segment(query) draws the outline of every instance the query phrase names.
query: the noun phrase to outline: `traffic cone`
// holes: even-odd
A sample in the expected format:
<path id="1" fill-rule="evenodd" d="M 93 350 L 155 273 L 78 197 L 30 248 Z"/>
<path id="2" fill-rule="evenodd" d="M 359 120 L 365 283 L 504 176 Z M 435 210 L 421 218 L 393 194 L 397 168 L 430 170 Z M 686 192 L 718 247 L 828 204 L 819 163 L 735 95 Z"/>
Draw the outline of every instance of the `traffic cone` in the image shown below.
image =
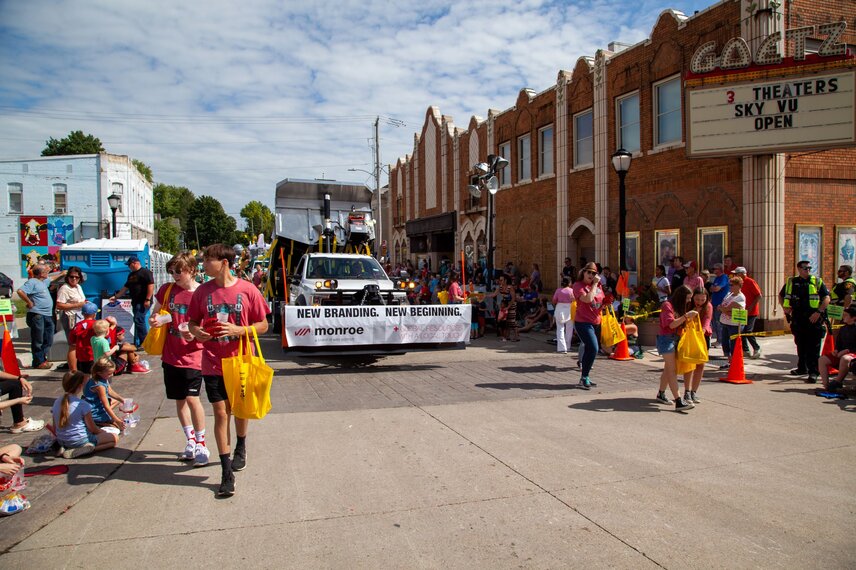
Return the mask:
<path id="1" fill-rule="evenodd" d="M 826 336 L 821 354 L 821 356 L 827 356 L 832 364 L 836 359 L 832 355 L 835 351 L 835 344 L 834 339 L 832 334 L 828 332 Z M 828 371 L 830 375 L 834 375 L 838 374 L 838 369 L 834 367 L 831 363 L 828 367 Z"/>
<path id="2" fill-rule="evenodd" d="M 19 377 L 21 374 L 13 343 L 8 328 L 5 328 L 2 343 L 2 360 L 5 373 L 6 372 Z"/>
<path id="3" fill-rule="evenodd" d="M 624 334 L 625 339 L 618 344 L 613 354 L 608 357 L 611 359 L 621 361 L 626 361 L 635 360 L 635 358 L 629 354 L 629 347 L 627 339 L 626 329 L 624 323 L 621 323 L 620 326 Z"/>
<path id="4" fill-rule="evenodd" d="M 752 384 L 753 382 L 745 376 L 744 362 L 742 344 L 739 336 L 735 339 L 729 371 L 726 377 L 720 377 L 720 381 L 736 384 Z"/>

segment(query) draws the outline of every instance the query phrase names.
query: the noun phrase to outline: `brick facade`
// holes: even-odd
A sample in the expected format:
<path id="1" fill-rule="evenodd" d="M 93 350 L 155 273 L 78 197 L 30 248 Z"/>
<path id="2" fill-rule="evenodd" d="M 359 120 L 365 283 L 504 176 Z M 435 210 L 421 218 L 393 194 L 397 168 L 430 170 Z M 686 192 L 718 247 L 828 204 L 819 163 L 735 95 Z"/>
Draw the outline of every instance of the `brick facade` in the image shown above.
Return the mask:
<path id="1" fill-rule="evenodd" d="M 748 8 L 766 7 L 768 1 L 724 0 L 690 17 L 668 9 L 659 16 L 648 39 L 620 51 L 599 50 L 593 57 L 580 57 L 572 71 L 560 71 L 555 85 L 540 93 L 522 88 L 511 109 L 487 112 L 487 119 L 471 117 L 466 129 L 458 129 L 435 108 L 429 108 L 421 134 L 415 137 L 413 155 L 402 158 L 391 168 L 390 189 L 393 205 L 399 198 L 407 205 L 405 219 L 397 219 L 393 241 L 406 246 L 405 221 L 457 211 L 458 226 L 454 252 L 431 251 L 457 260 L 464 246 L 483 244 L 487 198 L 472 204 L 467 188 L 473 165 L 510 143 L 509 181 L 496 196 L 496 266 L 512 260 L 525 272 L 538 262 L 547 288 L 556 286 L 563 257 L 593 259 L 618 268 L 618 177 L 611 166 L 610 155 L 619 147 L 618 102 L 625 96 L 638 96 L 639 146 L 627 177 L 627 232 L 638 232 L 638 281 L 648 282 L 656 265 L 655 231 L 679 229 L 679 251 L 687 260 L 699 258 L 699 228 L 727 228 L 726 250 L 753 273 L 765 276 L 767 302 L 761 315 L 774 322 L 778 317 L 771 289 L 794 271 L 796 224 L 823 226 L 822 275 L 827 282 L 834 281 L 835 226 L 856 226 L 856 152 L 853 148 L 771 155 L 773 161 L 735 157 L 687 158 L 684 85 L 692 56 L 703 43 L 715 41 L 719 49 L 731 38 L 757 34 L 749 45 L 771 31 L 845 20 L 849 26 L 841 41 L 856 45 L 856 2 L 839 0 L 822 3 L 806 0 L 782 3 L 780 18 L 762 13 L 746 18 Z M 680 91 L 680 138 L 657 144 L 657 89 L 677 78 Z M 552 167 L 549 174 L 539 175 L 539 132 L 549 125 L 553 130 Z M 529 178 L 521 179 L 517 140 L 528 134 L 530 142 Z M 592 138 L 577 148 L 576 121 L 590 111 Z M 764 189 L 778 186 L 783 197 L 777 205 Z M 423 171 L 430 161 L 436 178 L 430 182 Z M 436 201 L 426 201 L 426 192 L 438 192 Z M 784 217 L 764 211 L 783 207 Z M 578 164 L 577 153 L 591 158 Z M 439 199 L 442 179 L 445 199 Z M 763 231 L 767 224 L 776 231 Z"/>

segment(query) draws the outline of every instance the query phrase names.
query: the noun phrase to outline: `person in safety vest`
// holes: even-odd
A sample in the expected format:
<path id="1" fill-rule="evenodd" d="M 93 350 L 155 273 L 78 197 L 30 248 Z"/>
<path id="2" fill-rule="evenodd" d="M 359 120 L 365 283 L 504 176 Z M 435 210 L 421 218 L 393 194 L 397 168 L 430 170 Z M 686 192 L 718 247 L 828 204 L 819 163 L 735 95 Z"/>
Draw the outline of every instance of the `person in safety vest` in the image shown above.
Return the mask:
<path id="1" fill-rule="evenodd" d="M 824 335 L 825 311 L 830 301 L 829 292 L 821 278 L 810 274 L 811 266 L 807 260 L 801 260 L 797 265 L 798 275 L 789 278 L 779 293 L 779 301 L 790 324 L 797 350 L 798 360 L 797 368 L 791 370 L 790 374 L 799 376 L 808 374 L 807 383 L 816 383 L 819 375 L 817 363 L 820 355 L 822 339 Z"/>
<path id="2" fill-rule="evenodd" d="M 841 265 L 838 270 L 837 275 L 841 281 L 834 285 L 831 294 L 831 304 L 842 306 L 846 308 L 850 307 L 856 290 L 856 279 L 853 278 L 853 268 L 849 265 Z"/>

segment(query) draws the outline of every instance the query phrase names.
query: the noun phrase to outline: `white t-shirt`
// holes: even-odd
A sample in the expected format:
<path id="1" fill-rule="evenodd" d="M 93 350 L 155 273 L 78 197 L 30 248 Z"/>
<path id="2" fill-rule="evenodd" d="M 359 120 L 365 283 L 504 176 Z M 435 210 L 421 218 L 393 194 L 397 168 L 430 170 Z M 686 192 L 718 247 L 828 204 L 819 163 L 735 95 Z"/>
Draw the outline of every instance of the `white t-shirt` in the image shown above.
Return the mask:
<path id="1" fill-rule="evenodd" d="M 658 278 L 655 276 L 652 280 L 654 285 L 657 290 L 658 295 L 660 303 L 668 299 L 668 293 L 665 292 L 669 290 L 670 284 L 669 279 L 665 276 Z"/>
<path id="2" fill-rule="evenodd" d="M 725 305 L 733 303 L 737 303 L 741 309 L 746 309 L 746 299 L 742 292 L 735 295 L 730 293 L 723 299 L 722 305 Z M 731 309 L 736 307 L 732 307 L 721 312 L 720 317 L 720 323 L 732 326 L 739 326 L 731 318 Z"/>
<path id="3" fill-rule="evenodd" d="M 64 284 L 59 289 L 57 293 L 57 302 L 66 303 L 77 303 L 85 301 L 85 296 L 82 288 L 79 284 L 72 287 L 68 284 Z M 71 328 L 77 323 L 77 319 L 81 319 L 82 316 L 79 309 L 71 309 L 69 310 L 61 311 L 68 316 Z"/>

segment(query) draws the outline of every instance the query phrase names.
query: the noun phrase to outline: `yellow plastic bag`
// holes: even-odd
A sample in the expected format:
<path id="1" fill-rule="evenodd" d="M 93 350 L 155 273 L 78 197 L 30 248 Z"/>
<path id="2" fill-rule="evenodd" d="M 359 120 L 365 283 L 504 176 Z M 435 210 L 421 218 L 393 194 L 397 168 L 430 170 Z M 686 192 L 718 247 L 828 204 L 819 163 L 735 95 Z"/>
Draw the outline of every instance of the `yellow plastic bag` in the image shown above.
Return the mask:
<path id="1" fill-rule="evenodd" d="M 604 347 L 610 347 L 618 344 L 626 339 L 626 335 L 619 323 L 611 306 L 606 306 L 601 321 L 601 345 Z"/>
<path id="2" fill-rule="evenodd" d="M 150 355 L 162 355 L 165 343 L 168 334 L 169 322 L 168 324 L 150 328 L 142 344 L 142 348 Z M 164 298 L 164 302 L 157 315 L 166 315 L 170 314 L 168 309 L 170 294 L 174 283 L 167 288 Z"/>
<path id="3" fill-rule="evenodd" d="M 270 392 L 274 370 L 266 364 L 260 348 L 256 332 L 254 327 L 249 327 L 253 332 L 253 337 L 255 348 L 254 355 L 248 330 L 243 338 L 239 340 L 239 353 L 235 356 L 221 359 L 222 364 L 224 383 L 231 407 L 231 413 L 236 417 L 244 419 L 261 419 L 271 410 Z"/>
<path id="4" fill-rule="evenodd" d="M 704 333 L 699 318 L 695 317 L 685 324 L 684 332 L 679 340 L 676 352 L 676 358 L 680 361 L 693 364 L 693 365 L 706 363 L 709 358 Z"/>

